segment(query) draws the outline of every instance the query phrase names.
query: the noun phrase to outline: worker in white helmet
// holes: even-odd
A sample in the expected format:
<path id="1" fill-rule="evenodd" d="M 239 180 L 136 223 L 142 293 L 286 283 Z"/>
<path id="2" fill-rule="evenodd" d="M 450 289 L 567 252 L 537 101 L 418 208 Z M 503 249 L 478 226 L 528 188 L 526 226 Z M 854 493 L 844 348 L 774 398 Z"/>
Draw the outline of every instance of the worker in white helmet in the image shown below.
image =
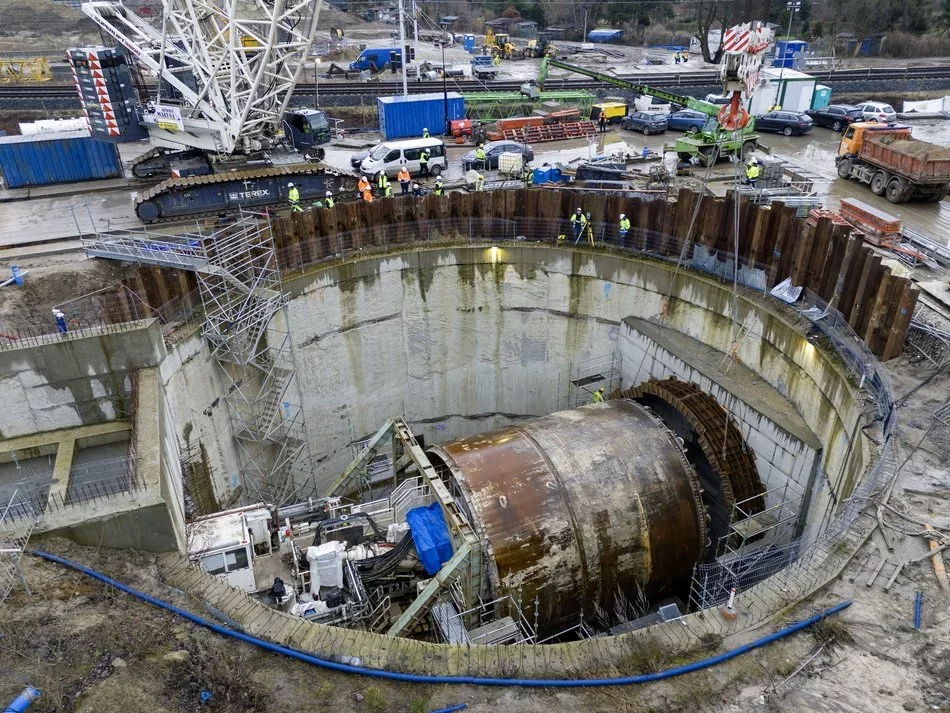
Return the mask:
<path id="1" fill-rule="evenodd" d="M 288 199 L 292 212 L 302 212 L 302 208 L 300 206 L 300 196 L 299 191 L 291 181 L 288 185 Z"/>
<path id="2" fill-rule="evenodd" d="M 760 167 L 757 159 L 754 156 L 750 158 L 745 171 L 745 177 L 744 184 L 749 185 L 754 189 L 756 186 L 757 180 L 760 174 Z"/>
<path id="3" fill-rule="evenodd" d="M 587 225 L 588 221 L 586 215 L 583 213 L 582 208 L 578 207 L 575 212 L 575 214 L 571 216 L 570 221 L 575 237 L 575 245 L 578 243 Z"/>
<path id="4" fill-rule="evenodd" d="M 362 175 L 358 183 L 358 193 L 359 197 L 364 197 L 366 192 L 371 190 L 371 186 L 366 176 Z"/>
<path id="5" fill-rule="evenodd" d="M 335 204 L 333 197 L 332 191 L 327 190 L 325 194 L 325 198 L 324 205 L 327 208 L 333 208 Z"/>
<path id="6" fill-rule="evenodd" d="M 625 244 L 626 238 L 631 228 L 631 222 L 624 213 L 621 213 L 619 219 L 619 236 L 621 244 Z"/>

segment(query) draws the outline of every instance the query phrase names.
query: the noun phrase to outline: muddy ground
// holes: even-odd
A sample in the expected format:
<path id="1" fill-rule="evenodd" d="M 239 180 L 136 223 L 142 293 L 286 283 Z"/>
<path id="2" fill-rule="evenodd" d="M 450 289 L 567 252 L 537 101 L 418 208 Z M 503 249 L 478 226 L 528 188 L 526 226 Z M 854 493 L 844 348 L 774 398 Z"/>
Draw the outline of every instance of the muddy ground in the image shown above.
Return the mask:
<path id="1" fill-rule="evenodd" d="M 712 669 L 649 685 L 594 689 L 537 689 L 410 685 L 324 671 L 221 638 L 62 567 L 27 557 L 24 568 L 34 595 L 17 590 L 0 610 L 0 701 L 10 700 L 28 683 L 45 691 L 35 710 L 109 713 L 183 711 L 259 712 L 332 710 L 338 713 L 416 713 L 465 702 L 473 713 L 575 711 L 698 713 L 754 711 L 829 713 L 891 713 L 906 710 L 950 712 L 950 612 L 928 561 L 906 567 L 889 592 L 885 592 L 883 575 L 870 589 L 865 582 L 886 549 L 878 531 L 856 555 L 840 577 L 810 599 L 753 632 L 722 642 L 715 650 L 732 647 L 843 600 L 852 599 L 854 604 L 829 622 Z M 950 472 L 945 454 L 950 451 L 950 428 L 935 424 L 931 412 L 950 397 L 950 379 L 944 372 L 911 395 L 900 412 L 902 469 L 883 521 L 895 548 L 893 559 L 908 559 L 924 553 L 923 522 L 950 533 Z M 151 555 L 81 547 L 58 539 L 36 543 L 89 565 L 145 591 L 203 614 L 200 604 L 162 584 Z M 906 354 L 891 365 L 896 396 L 903 397 L 933 373 L 932 365 L 912 361 Z M 661 651 L 628 660 L 615 674 L 632 674 L 683 663 L 669 652 Z M 913 630 L 915 592 L 923 596 L 922 628 Z"/>

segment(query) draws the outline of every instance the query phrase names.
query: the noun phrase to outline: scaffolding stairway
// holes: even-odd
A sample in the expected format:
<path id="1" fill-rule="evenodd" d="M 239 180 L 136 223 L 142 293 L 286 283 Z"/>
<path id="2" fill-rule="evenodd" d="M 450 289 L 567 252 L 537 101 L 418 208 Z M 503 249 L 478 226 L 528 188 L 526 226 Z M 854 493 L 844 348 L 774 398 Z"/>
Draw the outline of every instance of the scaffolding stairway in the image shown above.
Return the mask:
<path id="1" fill-rule="evenodd" d="M 238 220 L 210 231 L 170 235 L 147 230 L 98 232 L 81 240 L 87 256 L 193 271 L 197 276 L 205 318 L 203 334 L 228 381 L 226 401 L 233 435 L 241 453 L 242 480 L 249 501 L 263 501 L 278 505 L 315 495 L 310 466 L 310 454 L 304 427 L 290 333 L 274 318 L 286 305 L 289 297 L 282 290 L 276 252 L 268 223 L 251 214 L 242 214 Z"/>

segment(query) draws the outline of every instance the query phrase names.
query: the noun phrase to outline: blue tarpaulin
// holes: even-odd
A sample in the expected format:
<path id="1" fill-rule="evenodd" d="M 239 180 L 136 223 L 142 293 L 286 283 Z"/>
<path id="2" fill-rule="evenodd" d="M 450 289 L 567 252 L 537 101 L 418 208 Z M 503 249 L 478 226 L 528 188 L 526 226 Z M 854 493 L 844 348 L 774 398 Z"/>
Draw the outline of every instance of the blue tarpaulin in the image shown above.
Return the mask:
<path id="1" fill-rule="evenodd" d="M 407 512 L 406 517 L 419 558 L 426 572 L 430 576 L 435 575 L 440 569 L 453 555 L 453 548 L 441 507 L 437 502 L 428 506 L 413 508 Z"/>

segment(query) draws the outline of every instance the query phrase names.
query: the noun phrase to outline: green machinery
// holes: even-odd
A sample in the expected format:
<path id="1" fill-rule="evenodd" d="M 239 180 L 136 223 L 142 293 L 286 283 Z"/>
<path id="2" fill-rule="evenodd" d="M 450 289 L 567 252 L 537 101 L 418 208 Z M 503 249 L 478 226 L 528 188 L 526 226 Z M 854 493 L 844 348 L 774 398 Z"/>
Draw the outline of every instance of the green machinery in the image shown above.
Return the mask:
<path id="1" fill-rule="evenodd" d="M 547 93 L 543 89 L 550 65 L 556 67 L 587 76 L 604 83 L 637 93 L 665 100 L 705 114 L 708 118 L 701 132 L 689 132 L 676 140 L 674 149 L 681 160 L 688 160 L 697 156 L 702 164 L 709 165 L 720 158 L 738 154 L 745 160 L 757 147 L 759 137 L 755 130 L 755 120 L 750 116 L 745 127 L 734 130 L 725 129 L 719 124 L 718 116 L 723 106 L 636 83 L 549 57 L 542 59 L 537 79 L 522 86 L 521 94 L 530 98 L 544 97 Z"/>
<path id="2" fill-rule="evenodd" d="M 555 91 L 539 92 L 536 96 L 528 97 L 518 92 L 463 92 L 467 118 L 486 123 L 519 116 L 529 115 L 537 106 L 537 101 L 555 102 L 579 109 L 583 118 L 589 116 L 595 95 L 587 91 Z"/>

